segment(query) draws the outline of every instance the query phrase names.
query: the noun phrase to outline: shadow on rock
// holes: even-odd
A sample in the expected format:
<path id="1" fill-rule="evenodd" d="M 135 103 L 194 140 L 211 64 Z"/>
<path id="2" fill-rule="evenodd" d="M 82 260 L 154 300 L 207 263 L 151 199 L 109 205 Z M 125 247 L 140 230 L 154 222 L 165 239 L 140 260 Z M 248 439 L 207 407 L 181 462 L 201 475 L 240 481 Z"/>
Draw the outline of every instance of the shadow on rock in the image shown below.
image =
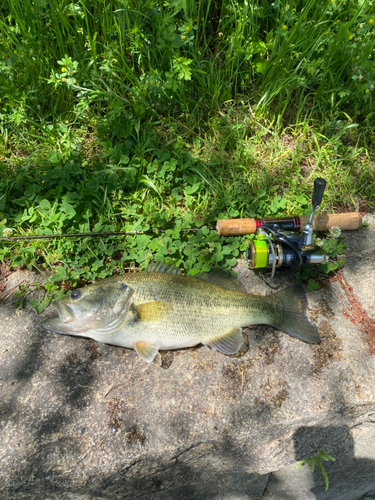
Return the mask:
<path id="1" fill-rule="evenodd" d="M 17 473 L 13 488 L 9 488 L 10 498 L 31 498 L 48 493 L 48 498 L 60 499 L 74 492 L 77 499 L 86 494 L 89 499 L 123 500 L 127 499 L 138 500 L 217 500 L 224 498 L 251 500 L 260 500 L 267 483 L 269 474 L 247 473 L 243 463 L 249 463 L 239 449 L 228 443 L 201 443 L 179 452 L 169 457 L 139 458 L 129 465 L 125 465 L 119 462 L 111 473 L 99 473 L 94 469 L 91 476 L 86 477 L 85 486 L 74 486 L 75 480 L 79 478 L 79 464 L 71 461 L 71 468 L 69 477 L 55 469 L 43 474 L 43 463 L 37 466 L 27 468 Z M 28 484 L 27 477 L 31 472 L 35 478 L 33 484 Z M 23 484 L 22 488 L 15 488 L 15 482 L 21 480 Z M 16 495 L 11 497 L 11 492 Z"/>
<path id="2" fill-rule="evenodd" d="M 366 493 L 375 488 L 375 460 L 363 458 L 356 458 L 354 454 L 354 436 L 357 444 L 359 438 L 363 441 L 361 448 L 362 454 L 366 454 L 366 440 L 368 440 L 367 451 L 371 454 L 373 446 L 373 430 L 370 426 L 375 423 L 369 421 L 350 428 L 346 426 L 311 427 L 307 426 L 300 427 L 294 434 L 295 460 L 299 461 L 314 457 L 322 450 L 335 458 L 335 462 L 321 460 L 329 481 L 329 487 L 327 491 L 324 477 L 317 462 L 312 475 L 310 465 L 305 463 L 297 471 L 295 463 L 271 474 L 266 490 L 262 498 L 271 500 L 358 500 Z"/>
<path id="3" fill-rule="evenodd" d="M 140 460 L 128 468 L 119 470 L 102 481 L 98 491 L 114 499 L 120 498 L 149 499 L 161 500 L 167 498 L 171 500 L 209 500 L 218 499 L 229 492 L 231 498 L 261 499 L 268 479 L 268 474 L 261 474 L 245 472 L 250 465 L 248 458 L 238 446 L 233 444 L 229 439 L 224 442 L 208 443 L 201 443 L 175 454 L 168 460 L 162 458 L 153 462 Z"/>

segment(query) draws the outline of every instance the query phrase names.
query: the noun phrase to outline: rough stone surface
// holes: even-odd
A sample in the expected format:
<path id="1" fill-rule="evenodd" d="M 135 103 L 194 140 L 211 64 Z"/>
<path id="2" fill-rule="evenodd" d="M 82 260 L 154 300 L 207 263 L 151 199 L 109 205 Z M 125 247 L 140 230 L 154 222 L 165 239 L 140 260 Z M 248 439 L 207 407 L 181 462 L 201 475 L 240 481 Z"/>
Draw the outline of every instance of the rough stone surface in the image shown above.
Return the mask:
<path id="1" fill-rule="evenodd" d="M 17 272 L 6 278 L 0 310 L 0 499 L 89 500 L 131 499 L 176 500 L 287 500 L 356 500 L 374 498 L 375 487 L 375 356 L 370 356 L 364 333 L 341 313 L 348 302 L 339 282 L 332 282 L 328 288 L 309 293 L 309 314 L 319 328 L 323 342 L 316 346 L 308 345 L 266 326 L 247 328 L 242 350 L 235 356 L 226 356 L 202 347 L 163 354 L 163 368 L 142 362 L 134 351 L 98 344 L 93 341 L 46 332 L 40 325 L 54 311 L 48 309 L 39 317 L 27 303 L 22 311 L 15 308 L 13 294 L 19 282 L 43 279 L 27 272 Z M 348 246 L 344 278 L 353 287 L 364 309 L 374 318 L 375 246 L 375 217 L 367 216 L 370 228 L 346 234 Z M 312 456 L 322 449 L 335 457 L 337 461 L 324 463 L 331 484 L 326 494 L 324 479 L 318 467 L 312 475 L 307 464 L 295 471 L 298 461 Z M 267 294 L 271 289 L 240 260 L 238 267 L 239 278 L 251 292 Z M 281 288 L 290 282 L 290 278 L 284 277 L 273 281 Z"/>

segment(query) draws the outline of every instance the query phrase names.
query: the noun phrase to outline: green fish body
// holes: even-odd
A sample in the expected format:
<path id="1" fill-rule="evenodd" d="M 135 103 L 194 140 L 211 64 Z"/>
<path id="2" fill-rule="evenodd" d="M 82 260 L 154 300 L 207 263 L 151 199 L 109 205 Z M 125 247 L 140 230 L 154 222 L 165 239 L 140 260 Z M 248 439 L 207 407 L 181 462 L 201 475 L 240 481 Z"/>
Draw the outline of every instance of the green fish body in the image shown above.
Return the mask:
<path id="1" fill-rule="evenodd" d="M 203 273 L 194 277 L 178 275 L 178 270 L 156 264 L 143 273 L 126 274 L 119 277 L 106 279 L 73 292 L 55 304 L 60 316 L 46 321 L 43 325 L 46 329 L 61 333 L 89 337 L 101 342 L 135 349 L 139 356 L 147 362 L 152 362 L 160 350 L 177 349 L 204 343 L 225 354 L 234 354 L 239 350 L 243 341 L 241 327 L 257 324 L 269 324 L 291 335 L 307 342 L 319 342 L 319 335 L 315 326 L 309 322 L 305 315 L 307 302 L 302 286 L 288 288 L 267 297 L 257 296 L 246 293 L 235 279 L 220 272 Z"/>

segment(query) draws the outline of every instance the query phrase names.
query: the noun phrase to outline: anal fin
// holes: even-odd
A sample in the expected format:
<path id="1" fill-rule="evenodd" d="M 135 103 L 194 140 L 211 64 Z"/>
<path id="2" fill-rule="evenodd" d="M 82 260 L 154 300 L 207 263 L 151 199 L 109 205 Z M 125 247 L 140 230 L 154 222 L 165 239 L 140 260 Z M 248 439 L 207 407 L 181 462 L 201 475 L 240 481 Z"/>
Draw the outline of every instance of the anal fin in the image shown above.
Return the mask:
<path id="1" fill-rule="evenodd" d="M 157 355 L 158 353 L 159 348 L 156 346 L 143 341 L 139 341 L 133 343 L 135 351 L 136 351 L 140 358 L 149 363 L 151 363 Z"/>
<path id="2" fill-rule="evenodd" d="M 234 328 L 223 335 L 210 339 L 206 344 L 218 351 L 224 354 L 234 354 L 238 352 L 241 347 L 243 342 L 242 329 L 240 328 Z"/>

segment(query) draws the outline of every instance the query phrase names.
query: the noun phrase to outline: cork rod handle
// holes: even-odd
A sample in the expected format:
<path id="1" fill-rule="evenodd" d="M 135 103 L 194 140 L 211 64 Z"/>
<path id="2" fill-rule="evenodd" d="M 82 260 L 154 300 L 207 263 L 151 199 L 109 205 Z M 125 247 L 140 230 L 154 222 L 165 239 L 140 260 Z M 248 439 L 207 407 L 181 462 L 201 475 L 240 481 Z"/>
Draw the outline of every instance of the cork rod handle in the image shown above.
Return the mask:
<path id="1" fill-rule="evenodd" d="M 216 228 L 219 236 L 232 236 L 250 234 L 255 234 L 257 228 L 256 219 L 251 218 L 249 219 L 238 219 L 222 220 L 218 220 Z"/>
<path id="2" fill-rule="evenodd" d="M 315 231 L 326 231 L 332 227 L 336 226 L 343 230 L 356 230 L 362 227 L 362 217 L 360 213 L 354 212 L 356 213 L 330 214 L 320 214 L 313 217 L 313 227 Z M 300 219 L 301 226 L 304 226 L 308 220 L 308 216 L 301 216 Z"/>

